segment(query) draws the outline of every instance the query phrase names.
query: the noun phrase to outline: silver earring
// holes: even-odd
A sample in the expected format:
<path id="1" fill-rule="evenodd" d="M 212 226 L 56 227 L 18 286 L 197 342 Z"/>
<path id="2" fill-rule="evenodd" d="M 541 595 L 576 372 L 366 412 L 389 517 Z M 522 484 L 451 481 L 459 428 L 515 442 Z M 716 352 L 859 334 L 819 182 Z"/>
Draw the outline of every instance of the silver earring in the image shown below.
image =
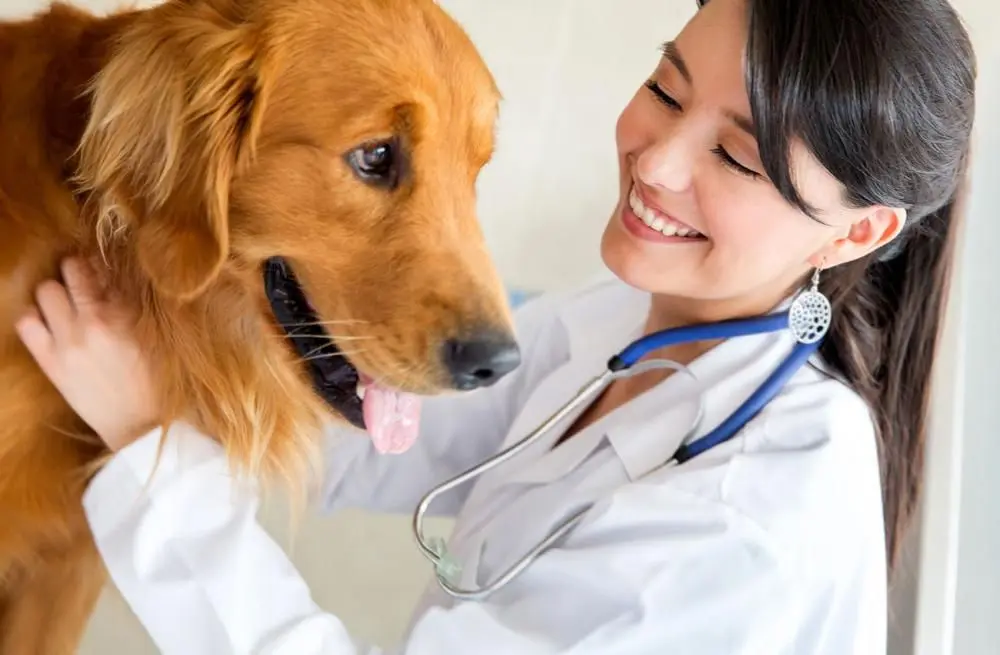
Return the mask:
<path id="1" fill-rule="evenodd" d="M 792 302 L 789 313 L 789 327 L 793 334 L 800 343 L 809 344 L 817 342 L 828 332 L 832 319 L 832 307 L 828 298 L 818 289 L 820 272 L 820 266 L 814 270 L 810 289 L 802 292 Z"/>

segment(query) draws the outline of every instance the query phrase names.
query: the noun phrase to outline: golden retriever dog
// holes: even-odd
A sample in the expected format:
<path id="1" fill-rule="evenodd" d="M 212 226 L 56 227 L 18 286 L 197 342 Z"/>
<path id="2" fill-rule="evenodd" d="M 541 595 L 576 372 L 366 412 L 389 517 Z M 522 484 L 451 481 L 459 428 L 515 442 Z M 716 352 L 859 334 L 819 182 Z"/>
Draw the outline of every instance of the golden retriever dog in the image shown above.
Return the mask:
<path id="1" fill-rule="evenodd" d="M 165 423 L 183 418 L 218 439 L 242 473 L 305 484 L 323 424 L 330 416 L 362 428 L 412 396 L 487 386 L 519 366 L 519 356 L 504 292 L 486 250 L 476 217 L 474 182 L 491 155 L 499 96 L 494 80 L 466 33 L 431 0 L 168 0 L 159 6 L 98 17 L 59 3 L 24 21 L 0 23 L 0 561 L 0 654 L 27 655 L 74 652 L 106 577 L 82 513 L 81 492 L 107 453 L 42 374 L 12 329 L 41 281 L 58 275 L 60 259 L 74 253 L 101 263 L 112 286 L 138 309 L 138 334 L 161 382 Z M 370 385 L 363 401 L 358 396 L 358 378 Z"/>

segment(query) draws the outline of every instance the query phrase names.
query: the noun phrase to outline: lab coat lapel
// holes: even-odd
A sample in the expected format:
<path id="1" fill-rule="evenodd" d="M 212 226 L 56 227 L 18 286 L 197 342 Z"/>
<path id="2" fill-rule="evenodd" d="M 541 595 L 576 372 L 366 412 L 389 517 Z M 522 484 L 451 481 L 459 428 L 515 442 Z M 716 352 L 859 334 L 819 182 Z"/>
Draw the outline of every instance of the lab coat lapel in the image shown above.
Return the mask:
<path id="1" fill-rule="evenodd" d="M 571 360 L 551 377 L 551 386 L 538 391 L 531 399 L 538 403 L 524 412 L 515 426 L 519 438 L 546 420 L 579 392 L 587 384 L 606 371 L 607 361 L 615 353 L 609 350 L 609 344 L 619 344 L 619 349 L 640 335 L 647 308 L 645 303 L 632 304 L 631 311 L 613 312 L 597 320 L 591 315 L 589 325 L 580 324 L 587 317 L 567 315 L 565 319 L 571 342 Z M 557 447 L 555 443 L 597 397 L 597 395 L 576 409 L 522 458 L 519 465 L 510 467 L 502 484 L 544 484 L 564 476 L 580 464 L 603 440 L 603 420 L 593 424 Z"/>
<path id="2" fill-rule="evenodd" d="M 701 433 L 704 425 L 712 420 L 707 411 L 699 418 L 699 401 L 703 396 L 704 382 L 699 378 L 693 378 L 682 372 L 675 372 L 666 380 L 620 408 L 615 421 L 611 422 L 605 431 L 606 436 L 622 462 L 630 479 L 634 481 L 650 470 L 666 463 L 684 442 L 686 437 Z"/>
<path id="3" fill-rule="evenodd" d="M 563 423 L 517 456 L 482 477 L 472 490 L 460 516 L 461 531 L 456 531 L 452 536 L 452 542 L 463 563 L 462 582 L 467 588 L 481 584 L 481 565 L 485 543 L 492 531 L 490 526 L 497 521 L 499 513 L 507 509 L 508 492 L 522 482 L 544 474 L 545 466 L 539 464 L 546 459 L 558 437 L 579 415 L 581 408 L 565 419 Z M 592 358 L 571 359 L 559 367 L 540 383 L 515 420 L 502 448 L 507 448 L 521 439 L 553 414 L 579 390 L 581 383 L 600 371 L 601 364 Z"/>
<path id="4" fill-rule="evenodd" d="M 719 425 L 747 399 L 781 363 L 792 350 L 795 342 L 790 333 L 784 332 L 735 338 L 725 341 L 688 365 L 696 380 L 682 374 L 674 374 L 663 384 L 662 405 L 657 406 L 650 402 L 645 408 L 640 404 L 627 421 L 616 422 L 608 437 L 632 481 L 637 480 L 666 463 L 683 443 L 689 443 L 709 433 Z M 703 414 L 696 430 L 684 438 L 697 414 L 699 399 L 704 401 Z M 712 450 L 702 458 L 713 455 Z"/>
<path id="5" fill-rule="evenodd" d="M 586 382 L 601 372 L 602 364 L 593 358 L 579 358 L 570 360 L 550 374 L 536 389 L 515 420 L 503 445 L 504 450 L 515 444 L 548 419 L 576 394 Z M 502 485 L 535 479 L 539 474 L 537 464 L 548 459 L 553 446 L 565 429 L 575 421 L 586 407 L 581 407 L 574 411 L 555 428 L 514 458 L 482 478 L 469 500 L 470 504 L 478 497 L 484 497 Z"/>
<path id="6" fill-rule="evenodd" d="M 605 371 L 608 359 L 618 350 L 640 335 L 649 306 L 649 294 L 616 284 L 588 292 L 604 294 L 607 298 L 587 298 L 560 308 L 559 314 L 564 336 L 569 342 L 569 359 L 555 369 L 536 386 L 514 421 L 502 447 L 506 449 L 522 439 L 554 414 L 591 380 Z M 555 479 L 571 470 L 600 443 L 601 434 L 581 434 L 553 450 L 555 442 L 585 409 L 586 405 L 577 409 L 557 427 L 519 455 L 490 473 L 483 476 L 470 494 L 466 507 L 476 507 L 479 500 L 506 484 L 542 483 Z"/>

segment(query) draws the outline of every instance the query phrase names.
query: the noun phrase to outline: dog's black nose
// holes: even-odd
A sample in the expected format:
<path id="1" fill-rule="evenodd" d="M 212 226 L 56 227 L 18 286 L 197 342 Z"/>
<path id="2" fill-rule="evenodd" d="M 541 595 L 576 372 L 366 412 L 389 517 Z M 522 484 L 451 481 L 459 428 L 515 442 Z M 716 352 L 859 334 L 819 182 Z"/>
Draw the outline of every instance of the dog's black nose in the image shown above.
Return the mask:
<path id="1" fill-rule="evenodd" d="M 443 360 L 446 368 L 451 375 L 455 388 L 464 391 L 490 386 L 517 368 L 521 361 L 520 351 L 516 342 L 507 337 L 491 334 L 486 334 L 467 339 L 451 339 L 444 344 Z"/>

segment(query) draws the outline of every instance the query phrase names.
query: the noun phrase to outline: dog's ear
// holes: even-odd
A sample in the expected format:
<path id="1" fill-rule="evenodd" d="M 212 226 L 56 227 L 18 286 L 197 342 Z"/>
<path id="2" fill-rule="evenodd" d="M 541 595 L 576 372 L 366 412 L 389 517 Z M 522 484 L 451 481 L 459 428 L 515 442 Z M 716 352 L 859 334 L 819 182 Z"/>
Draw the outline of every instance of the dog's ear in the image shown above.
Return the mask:
<path id="1" fill-rule="evenodd" d="M 78 153 L 78 180 L 99 210 L 98 230 L 103 248 L 111 235 L 124 233 L 131 239 L 139 264 L 159 293 L 185 300 L 200 294 L 215 278 L 229 254 L 229 196 L 231 180 L 252 155 L 266 100 L 266 79 L 258 38 L 252 26 L 240 17 L 240 0 L 226 7 L 221 0 L 203 3 L 174 0 L 142 14 L 121 36 L 107 65 L 96 76 L 90 89 L 92 110 Z"/>

